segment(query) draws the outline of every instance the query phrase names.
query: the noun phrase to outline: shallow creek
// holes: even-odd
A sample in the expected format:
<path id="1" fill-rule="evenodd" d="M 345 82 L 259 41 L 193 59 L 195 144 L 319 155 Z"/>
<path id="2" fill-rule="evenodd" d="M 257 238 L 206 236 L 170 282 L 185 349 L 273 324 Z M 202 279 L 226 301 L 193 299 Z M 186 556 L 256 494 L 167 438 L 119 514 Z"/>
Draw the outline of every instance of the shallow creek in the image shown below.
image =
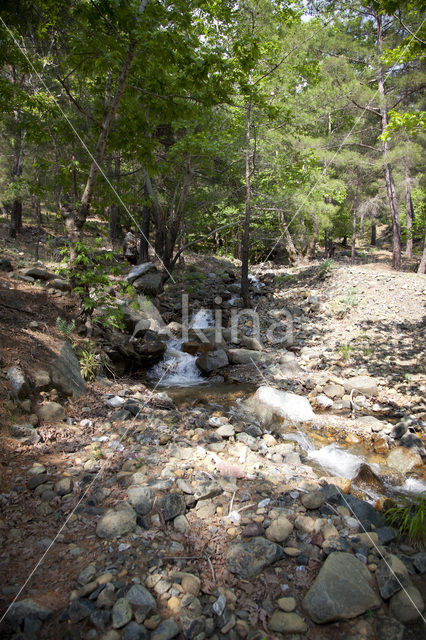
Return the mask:
<path id="1" fill-rule="evenodd" d="M 269 425 L 269 430 L 274 432 L 279 425 L 280 440 L 295 442 L 296 450 L 300 453 L 303 464 L 311 467 L 320 475 L 338 476 L 351 479 L 354 488 L 362 492 L 367 500 L 375 502 L 380 495 L 415 495 L 426 491 L 426 481 L 415 474 L 405 478 L 392 471 L 386 464 L 386 457 L 371 451 L 367 445 L 362 442 L 353 445 L 341 442 L 335 428 L 330 432 L 326 425 L 322 426 L 305 424 L 298 426 L 278 423 Z M 198 407 L 203 408 L 212 413 L 218 412 L 240 423 L 246 420 L 252 424 L 256 422 L 244 407 L 244 403 L 256 389 L 255 385 L 239 384 L 235 385 L 212 383 L 202 376 L 196 365 L 196 356 L 181 351 L 183 341 L 178 339 L 170 339 L 167 345 L 167 350 L 162 361 L 148 372 L 148 380 L 167 392 L 179 408 L 183 410 Z M 193 329 L 201 329 L 213 326 L 212 312 L 205 310 L 201 310 L 192 317 L 189 327 Z M 375 472 L 369 476 L 368 470 Z"/>

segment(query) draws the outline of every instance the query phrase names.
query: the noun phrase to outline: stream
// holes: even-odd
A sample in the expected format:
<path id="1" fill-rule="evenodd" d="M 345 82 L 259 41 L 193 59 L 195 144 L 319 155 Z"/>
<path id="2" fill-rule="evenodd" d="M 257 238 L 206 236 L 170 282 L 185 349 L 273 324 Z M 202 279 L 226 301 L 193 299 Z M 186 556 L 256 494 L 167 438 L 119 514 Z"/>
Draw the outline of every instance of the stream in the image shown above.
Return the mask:
<path id="1" fill-rule="evenodd" d="M 353 487 L 364 495 L 364 499 L 374 504 L 381 495 L 398 496 L 414 496 L 426 491 L 426 482 L 419 477 L 411 476 L 402 481 L 395 476 L 386 465 L 385 457 L 372 452 L 362 444 L 342 446 L 335 442 L 324 444 L 330 440 L 319 432 L 317 427 L 309 427 L 308 423 L 299 427 L 289 423 L 280 437 L 282 440 L 294 442 L 301 456 L 303 464 L 309 466 L 320 475 L 329 475 L 348 478 L 352 481 L 356 479 L 361 469 L 368 467 L 379 479 L 383 485 L 383 490 L 379 493 L 376 486 L 368 486 L 368 481 L 359 486 L 353 481 Z M 177 339 L 169 339 L 163 361 L 152 367 L 147 376 L 148 380 L 157 387 L 165 388 L 179 409 L 188 409 L 201 406 L 205 409 L 214 412 L 218 411 L 230 417 L 231 421 L 242 422 L 247 421 L 251 424 L 259 424 L 244 406 L 244 402 L 255 392 L 257 386 L 246 383 L 235 385 L 223 383 L 212 383 L 201 374 L 196 364 L 197 356 L 181 351 L 183 340 Z M 201 309 L 192 317 L 189 327 L 195 329 L 211 328 L 214 324 L 212 311 Z"/>

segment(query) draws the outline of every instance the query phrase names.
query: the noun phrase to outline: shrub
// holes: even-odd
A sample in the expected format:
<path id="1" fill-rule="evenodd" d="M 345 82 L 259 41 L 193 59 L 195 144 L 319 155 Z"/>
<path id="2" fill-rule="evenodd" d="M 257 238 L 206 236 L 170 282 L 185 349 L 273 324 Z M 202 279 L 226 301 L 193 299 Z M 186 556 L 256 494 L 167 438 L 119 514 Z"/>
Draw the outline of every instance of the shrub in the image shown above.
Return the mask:
<path id="1" fill-rule="evenodd" d="M 402 499 L 391 507 L 384 513 L 389 525 L 397 529 L 401 536 L 406 536 L 410 542 L 418 545 L 424 548 L 426 540 L 426 494 L 424 491 L 414 499 Z"/>

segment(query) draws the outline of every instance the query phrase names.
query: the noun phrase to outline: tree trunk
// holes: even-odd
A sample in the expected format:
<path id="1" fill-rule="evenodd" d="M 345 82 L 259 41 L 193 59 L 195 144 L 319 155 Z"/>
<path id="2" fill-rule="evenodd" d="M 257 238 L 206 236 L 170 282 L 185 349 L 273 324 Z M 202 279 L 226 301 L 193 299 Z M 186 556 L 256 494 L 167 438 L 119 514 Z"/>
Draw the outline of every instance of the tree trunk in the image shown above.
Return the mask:
<path id="1" fill-rule="evenodd" d="M 244 228 L 241 249 L 241 259 L 242 263 L 241 270 L 241 294 L 245 307 L 250 307 L 248 283 L 249 244 L 251 213 L 251 167 L 252 161 L 250 145 L 251 139 L 251 100 L 250 98 L 247 109 L 246 124 L 246 142 L 245 165 L 245 175 L 246 197 Z"/>
<path id="2" fill-rule="evenodd" d="M 376 225 L 374 221 L 373 220 L 371 227 L 371 236 L 370 245 L 372 246 L 376 246 Z"/>
<path id="3" fill-rule="evenodd" d="M 41 236 L 41 231 L 42 221 L 41 210 L 40 199 L 38 196 L 35 201 L 36 216 L 37 224 L 37 235 L 35 249 L 35 261 L 37 262 L 39 259 L 39 248 Z"/>
<path id="4" fill-rule="evenodd" d="M 75 238 L 79 239 L 83 227 L 88 216 L 100 167 L 103 160 L 110 131 L 126 86 L 127 80 L 135 53 L 135 42 L 131 40 L 119 77 L 115 94 L 104 115 L 101 130 L 94 150 L 92 155 L 92 159 L 86 183 L 78 209 L 74 209 L 68 206 L 63 211 L 63 216 L 66 229 L 72 234 L 73 238 L 69 237 L 72 243 Z"/>
<path id="5" fill-rule="evenodd" d="M 145 181 L 144 192 L 144 197 L 145 201 L 142 210 L 141 231 L 139 249 L 139 263 L 143 263 L 148 262 L 149 258 L 149 237 L 150 227 L 151 211 L 151 207 L 149 199 L 148 189 Z"/>
<path id="6" fill-rule="evenodd" d="M 300 260 L 300 256 L 295 246 L 291 235 L 283 215 L 281 221 L 283 226 L 284 238 L 287 251 L 289 256 L 289 260 L 290 264 L 297 264 Z"/>
<path id="7" fill-rule="evenodd" d="M 405 189 L 406 211 L 406 230 L 407 234 L 406 247 L 406 254 L 407 258 L 413 258 L 413 245 L 412 228 L 414 217 L 414 211 L 411 194 L 410 181 L 410 175 L 408 163 L 406 158 L 405 165 Z"/>
<path id="8" fill-rule="evenodd" d="M 109 208 L 109 236 L 112 241 L 117 240 L 120 236 L 121 229 L 120 222 L 120 209 L 117 203 L 112 203 Z M 114 173 L 113 177 L 116 191 L 118 192 L 118 188 L 120 179 L 120 171 L 121 159 L 120 152 L 116 152 L 114 159 Z"/>
<path id="9" fill-rule="evenodd" d="M 173 254 L 176 242 L 183 218 L 184 207 L 188 194 L 193 174 L 189 160 L 187 161 L 183 178 L 182 186 L 177 207 L 173 202 L 170 210 L 165 237 L 165 243 L 163 259 L 164 265 L 168 271 L 172 266 Z"/>
<path id="10" fill-rule="evenodd" d="M 392 169 L 389 161 L 388 161 L 390 146 L 388 141 L 383 141 L 382 146 L 384 165 L 386 188 L 390 208 L 392 224 L 392 268 L 398 271 L 401 267 L 401 235 L 398 204 L 395 186 L 392 173 Z M 382 16 L 376 14 L 377 32 L 377 39 L 379 58 L 377 77 L 378 89 L 380 96 L 380 108 L 382 128 L 382 133 L 384 132 L 388 123 L 388 113 L 387 111 L 383 67 L 380 61 L 380 56 L 382 55 L 383 43 Z"/>
<path id="11" fill-rule="evenodd" d="M 21 114 L 19 110 L 14 110 L 14 132 L 13 155 L 13 161 L 11 174 L 12 182 L 18 181 L 22 173 L 22 139 L 21 118 Z M 16 238 L 17 234 L 22 228 L 22 201 L 20 197 L 15 197 L 11 206 L 10 223 L 10 228 L 9 232 L 10 236 Z M 14 83 L 16 83 L 16 75 L 13 67 L 11 74 Z"/>
<path id="12" fill-rule="evenodd" d="M 426 235 L 425 233 L 424 246 L 422 257 L 418 268 L 418 273 L 421 274 L 426 274 Z"/>
<path id="13" fill-rule="evenodd" d="M 318 219 L 316 215 L 312 213 L 313 229 L 313 235 L 311 240 L 308 246 L 306 251 L 306 255 L 308 259 L 314 259 L 316 254 L 316 245 L 318 241 L 319 227 Z"/>

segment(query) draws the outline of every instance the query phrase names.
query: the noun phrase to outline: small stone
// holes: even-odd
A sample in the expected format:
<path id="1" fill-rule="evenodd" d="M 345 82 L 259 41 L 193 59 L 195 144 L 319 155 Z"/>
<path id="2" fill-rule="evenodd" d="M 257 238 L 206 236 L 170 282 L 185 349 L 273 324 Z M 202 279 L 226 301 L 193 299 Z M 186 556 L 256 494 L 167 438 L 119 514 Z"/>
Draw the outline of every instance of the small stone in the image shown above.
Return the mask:
<path id="1" fill-rule="evenodd" d="M 277 603 L 280 609 L 285 612 L 289 613 L 293 611 L 296 607 L 296 601 L 294 597 L 284 597 L 278 599 Z"/>
<path id="2" fill-rule="evenodd" d="M 148 633 L 145 627 L 141 625 L 134 621 L 132 621 L 124 628 L 123 633 L 123 637 L 122 635 L 123 640 L 148 640 Z"/>
<path id="3" fill-rule="evenodd" d="M 186 509 L 186 504 L 184 496 L 180 494 L 176 493 L 170 493 L 161 497 L 158 501 L 158 505 L 159 509 L 162 513 L 164 518 L 166 521 L 171 520 L 180 515 L 184 513 Z"/>
<path id="4" fill-rule="evenodd" d="M 175 596 L 173 596 L 168 600 L 167 605 L 168 607 L 172 613 L 179 613 L 180 609 L 180 599 Z"/>
<path id="5" fill-rule="evenodd" d="M 303 494 L 301 498 L 301 502 L 305 508 L 312 510 L 320 508 L 324 502 L 324 496 L 322 492 L 318 491 L 314 491 L 306 494 Z"/>
<path id="6" fill-rule="evenodd" d="M 77 598 L 72 600 L 68 608 L 68 615 L 70 620 L 73 624 L 81 621 L 88 617 L 96 608 L 94 604 L 88 600 Z"/>
<path id="7" fill-rule="evenodd" d="M 235 431 L 234 427 L 230 424 L 224 424 L 217 429 L 216 433 L 220 436 L 226 438 L 232 437 L 235 435 Z"/>
<path id="8" fill-rule="evenodd" d="M 94 565 L 90 564 L 81 571 L 78 576 L 77 580 L 79 584 L 84 585 L 85 585 L 93 581 L 96 575 L 96 569 Z"/>
<path id="9" fill-rule="evenodd" d="M 156 608 L 156 600 L 145 586 L 137 584 L 139 585 L 133 585 L 126 594 L 126 598 L 130 603 L 136 607 L 142 607 L 147 608 L 146 615 L 152 610 Z"/>
<path id="10" fill-rule="evenodd" d="M 119 598 L 115 603 L 112 609 L 112 624 L 114 629 L 118 629 L 124 626 L 130 622 L 132 615 L 132 608 L 129 602 L 126 598 Z"/>
<path id="11" fill-rule="evenodd" d="M 376 618 L 375 627 L 377 640 L 403 640 L 405 629 L 404 625 L 394 618 L 386 616 L 380 616 Z"/>
<path id="12" fill-rule="evenodd" d="M 232 545 L 229 550 L 226 557 L 227 567 L 229 571 L 244 579 L 249 579 L 257 575 L 267 566 L 283 558 L 284 554 L 282 547 L 262 537 L 255 537 L 246 542 L 237 542 Z"/>
<path id="13" fill-rule="evenodd" d="M 182 533 L 188 533 L 191 529 L 191 527 L 185 515 L 180 515 L 175 518 L 174 518 L 173 522 L 174 528 L 178 531 Z"/>
<path id="14" fill-rule="evenodd" d="M 410 579 L 407 568 L 401 560 L 394 554 L 390 554 L 386 559 L 382 559 L 379 564 L 376 573 L 376 578 L 380 593 L 382 598 L 386 600 L 390 598 L 402 589 L 408 587 L 410 583 Z"/>
<path id="15" fill-rule="evenodd" d="M 287 518 L 283 516 L 279 516 L 276 520 L 274 520 L 271 524 L 266 530 L 266 537 L 270 540 L 274 542 L 282 542 L 287 539 L 293 530 L 293 526 Z"/>
<path id="16" fill-rule="evenodd" d="M 128 507 L 129 508 L 121 509 L 109 510 L 101 519 L 98 524 L 96 530 L 96 534 L 101 538 L 110 539 L 118 537 L 130 532 L 136 527 L 136 513 L 132 508 Z"/>
<path id="17" fill-rule="evenodd" d="M 55 492 L 60 496 L 64 496 L 69 494 L 72 493 L 73 489 L 73 480 L 69 477 L 65 477 L 58 481 L 55 485 Z"/>
<path id="18" fill-rule="evenodd" d="M 10 430 L 13 437 L 18 439 L 23 444 L 35 444 L 40 441 L 40 437 L 36 429 L 30 424 L 21 424 L 19 425 L 11 425 Z"/>
<path id="19" fill-rule="evenodd" d="M 281 611 L 275 611 L 271 617 L 268 624 L 269 627 L 272 631 L 284 633 L 306 633 L 307 629 L 307 626 L 304 620 L 298 615 L 294 613 L 285 613 Z"/>
<path id="20" fill-rule="evenodd" d="M 27 482 L 27 488 L 31 490 L 33 490 L 40 485 L 41 485 L 47 482 L 48 480 L 47 474 L 43 473 L 43 474 L 31 475 Z"/>
<path id="21" fill-rule="evenodd" d="M 190 593 L 197 597 L 200 592 L 201 584 L 200 578 L 190 573 L 186 573 L 182 575 L 181 583 L 184 593 Z"/>
<path id="22" fill-rule="evenodd" d="M 178 624 L 172 619 L 167 619 L 162 622 L 151 634 L 151 640 L 170 640 L 178 635 L 180 630 Z"/>
<path id="23" fill-rule="evenodd" d="M 128 488 L 127 492 L 129 500 L 136 512 L 140 515 L 146 515 L 151 512 L 155 497 L 155 493 L 150 487 L 137 485 L 133 485 Z"/>
<path id="24" fill-rule="evenodd" d="M 27 379 L 23 371 L 18 367 L 12 367 L 7 370 L 6 375 L 12 387 L 16 394 L 19 399 L 24 399 L 28 395 L 30 391 L 30 387 Z"/>

